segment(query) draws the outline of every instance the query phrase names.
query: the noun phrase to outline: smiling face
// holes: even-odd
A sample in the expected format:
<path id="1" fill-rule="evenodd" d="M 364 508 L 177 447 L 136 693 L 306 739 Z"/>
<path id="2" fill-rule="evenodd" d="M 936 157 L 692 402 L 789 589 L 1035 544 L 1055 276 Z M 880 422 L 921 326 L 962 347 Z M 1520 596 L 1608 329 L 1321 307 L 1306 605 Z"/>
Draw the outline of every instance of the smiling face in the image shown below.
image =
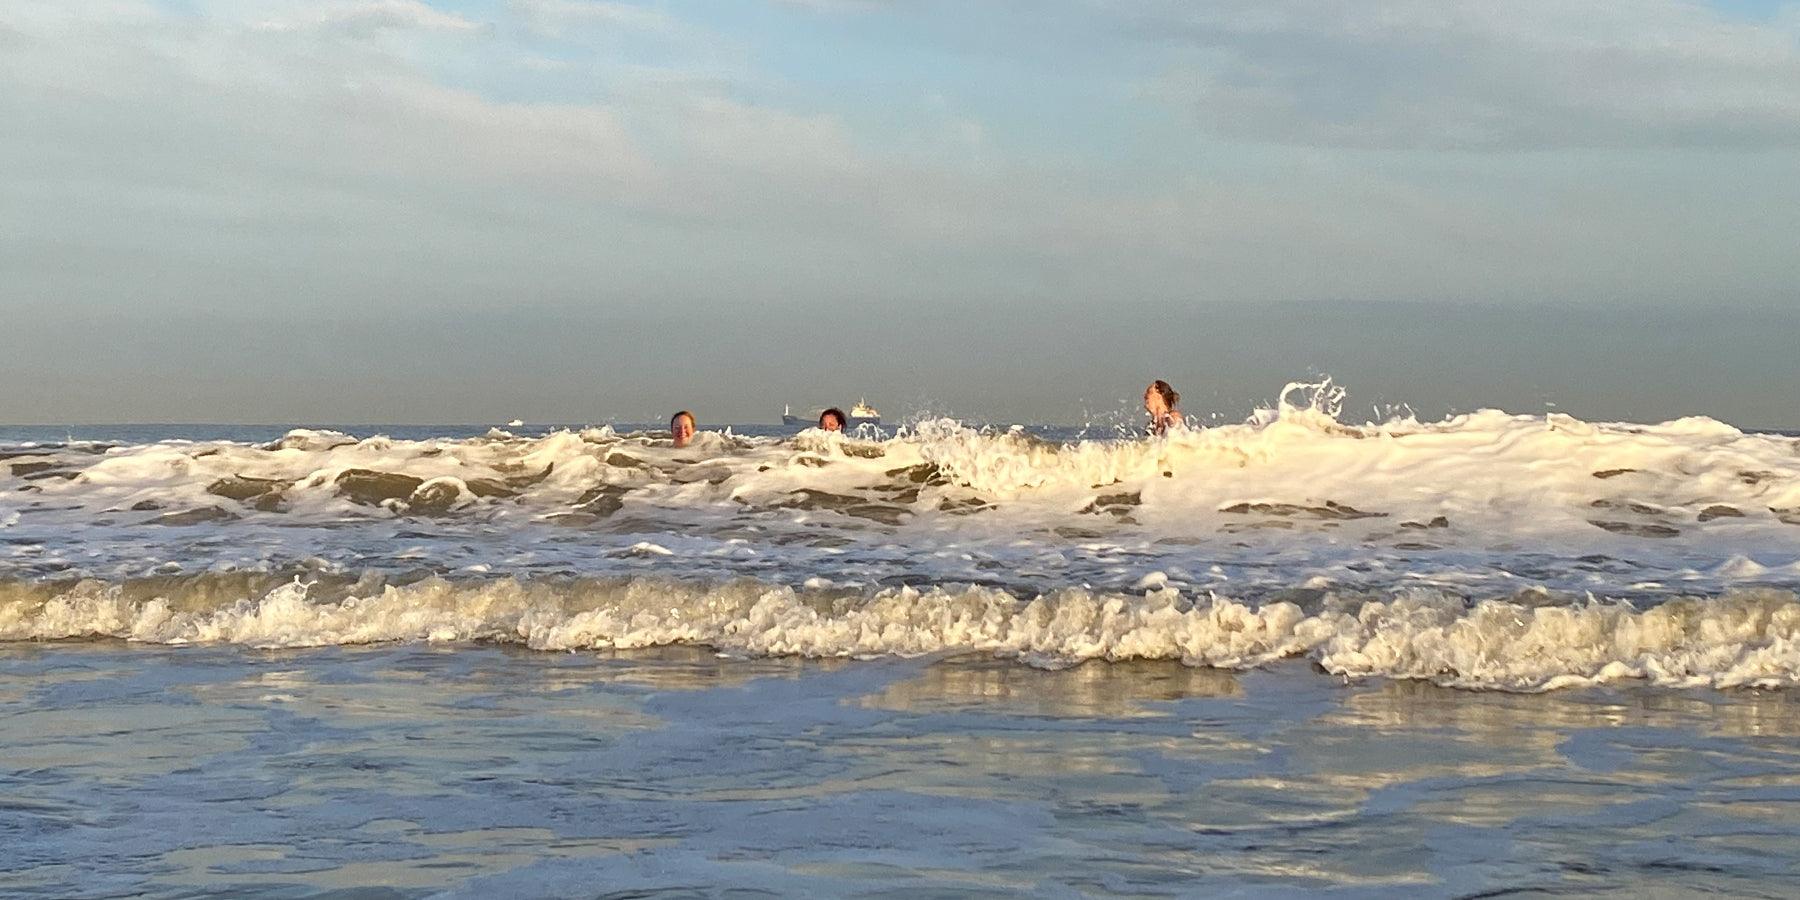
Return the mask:
<path id="1" fill-rule="evenodd" d="M 841 432 L 843 428 L 843 422 L 835 413 L 828 411 L 820 416 L 819 426 L 822 430 L 829 431 Z"/>
<path id="2" fill-rule="evenodd" d="M 694 417 L 690 414 L 683 412 L 675 415 L 671 421 L 671 430 L 675 448 L 684 448 L 690 443 L 694 435 L 696 427 Z"/>

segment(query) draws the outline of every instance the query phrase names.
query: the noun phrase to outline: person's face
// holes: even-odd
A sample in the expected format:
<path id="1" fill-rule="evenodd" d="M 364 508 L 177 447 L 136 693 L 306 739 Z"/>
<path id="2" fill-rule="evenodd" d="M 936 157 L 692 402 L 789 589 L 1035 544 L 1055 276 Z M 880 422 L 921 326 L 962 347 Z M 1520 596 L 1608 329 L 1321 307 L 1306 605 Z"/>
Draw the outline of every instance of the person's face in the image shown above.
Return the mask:
<path id="1" fill-rule="evenodd" d="M 1169 410 L 1168 405 L 1153 384 L 1146 389 L 1144 397 L 1144 407 L 1151 417 L 1156 418 L 1166 414 Z"/>
<path id="2" fill-rule="evenodd" d="M 678 416 L 672 422 L 671 427 L 675 448 L 682 448 L 688 445 L 691 441 L 695 432 L 695 424 L 691 416 Z"/>
<path id="3" fill-rule="evenodd" d="M 821 417 L 821 422 L 820 426 L 823 430 L 837 432 L 842 431 L 843 423 L 837 416 L 828 414 Z"/>

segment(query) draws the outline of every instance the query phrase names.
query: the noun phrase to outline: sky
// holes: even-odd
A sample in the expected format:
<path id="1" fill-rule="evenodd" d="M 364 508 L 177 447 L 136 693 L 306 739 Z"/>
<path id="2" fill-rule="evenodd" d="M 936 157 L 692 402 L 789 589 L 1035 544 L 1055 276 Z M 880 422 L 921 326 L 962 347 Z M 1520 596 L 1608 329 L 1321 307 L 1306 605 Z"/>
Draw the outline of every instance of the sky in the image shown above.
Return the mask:
<path id="1" fill-rule="evenodd" d="M 1432 416 L 1487 407 L 1644 421 L 1703 414 L 1748 427 L 1800 427 L 1800 3 L 1666 0 L 956 0 L 5 0 L 0 3 L 0 422 L 475 423 L 649 421 L 688 406 L 707 423 L 772 421 L 782 408 L 869 401 L 894 418 L 924 412 L 983 420 L 1077 423 L 1121 416 L 1153 377 L 1174 382 L 1192 414 L 1240 418 L 1291 381 L 1330 375 L 1349 388 L 1351 418 L 1401 407 Z"/>

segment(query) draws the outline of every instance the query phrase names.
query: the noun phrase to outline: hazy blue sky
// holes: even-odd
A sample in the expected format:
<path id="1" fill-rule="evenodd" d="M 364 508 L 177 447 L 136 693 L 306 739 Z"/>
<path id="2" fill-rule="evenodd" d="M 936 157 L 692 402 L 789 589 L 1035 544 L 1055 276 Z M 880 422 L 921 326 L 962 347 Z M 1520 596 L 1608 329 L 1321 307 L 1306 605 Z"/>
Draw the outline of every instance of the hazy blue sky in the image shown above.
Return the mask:
<path id="1" fill-rule="evenodd" d="M 0 421 L 482 422 L 644 420 L 689 405 L 707 422 L 770 420 L 782 406 L 868 399 L 893 414 L 923 407 L 971 417 L 1069 422 L 1112 414 L 1159 374 L 1178 384 L 1191 411 L 1241 414 L 1289 380 L 1329 372 L 1350 386 L 1353 413 L 1401 401 L 1428 413 L 1485 406 L 1638 420 L 1704 412 L 1741 424 L 1800 427 L 1800 3 L 1496 0 L 736 0 L 632 3 L 585 0 L 5 0 L 0 3 Z"/>

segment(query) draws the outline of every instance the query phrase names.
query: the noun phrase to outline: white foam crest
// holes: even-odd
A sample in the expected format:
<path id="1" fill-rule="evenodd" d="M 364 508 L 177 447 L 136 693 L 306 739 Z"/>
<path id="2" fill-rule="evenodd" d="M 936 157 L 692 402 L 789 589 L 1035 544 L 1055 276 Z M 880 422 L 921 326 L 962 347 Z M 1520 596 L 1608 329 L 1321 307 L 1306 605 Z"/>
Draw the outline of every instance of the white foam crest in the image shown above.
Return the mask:
<path id="1" fill-rule="evenodd" d="M 1337 384 L 1330 377 L 1314 382 L 1297 381 L 1286 384 L 1279 394 L 1275 408 L 1258 408 L 1248 420 L 1253 424 L 1265 426 L 1284 420 L 1290 423 L 1300 423 L 1323 430 L 1339 424 L 1344 402 L 1348 394 L 1347 389 Z"/>
<path id="2" fill-rule="evenodd" d="M 971 585 L 891 589 L 872 594 L 803 590 L 746 580 L 711 585 L 652 578 L 459 583 L 436 578 L 327 601 L 313 600 L 298 582 L 227 602 L 190 609 L 207 589 L 136 599 L 118 586 L 88 581 L 54 593 L 20 590 L 0 601 L 0 641 L 106 637 L 161 644 L 224 643 L 270 648 L 401 641 L 508 642 L 545 650 L 623 649 L 693 643 L 741 654 L 860 658 L 958 652 L 992 653 L 1051 668 L 1092 660 L 1169 659 L 1199 666 L 1247 668 L 1290 657 L 1309 657 L 1326 671 L 1346 676 L 1418 679 L 1468 689 L 1535 691 L 1630 680 L 1685 687 L 1792 686 L 1800 683 L 1800 598 L 1783 590 L 1740 591 L 1715 598 L 1674 600 L 1645 610 L 1612 601 L 1541 606 L 1541 598 L 1494 599 L 1473 603 L 1442 592 L 1415 591 L 1378 599 L 1330 597 L 1310 615 L 1291 601 L 1254 605 L 1223 598 L 1191 598 L 1169 588 L 1133 595 L 1067 589 L 1029 598 Z"/>
<path id="3" fill-rule="evenodd" d="M 1445 512 L 1417 499 L 1429 498 L 1472 511 L 1585 504 L 1612 493 L 1676 508 L 1741 501 L 1749 514 L 1800 507 L 1800 441 L 1776 436 L 1748 435 L 1710 419 L 1688 418 L 1657 425 L 1585 423 L 1565 415 L 1517 416 L 1489 410 L 1424 425 L 1411 418 L 1355 427 L 1338 422 L 1344 391 L 1328 382 L 1288 384 L 1276 407 L 1243 424 L 1173 431 L 1166 438 L 1051 443 L 1022 432 L 982 431 L 949 419 L 925 420 L 901 437 L 874 443 L 811 430 L 789 441 L 702 432 L 688 449 L 676 450 L 655 435 L 618 436 L 609 428 L 553 432 L 533 439 L 494 434 L 473 439 L 408 441 L 299 430 L 270 445 L 171 442 L 114 448 L 101 457 L 65 458 L 71 477 L 33 482 L 39 494 L 105 512 L 149 500 L 167 505 L 221 505 L 217 482 L 234 478 L 279 481 L 288 512 L 345 512 L 353 507 L 341 485 L 348 472 L 372 472 L 458 485 L 460 494 L 481 478 L 507 487 L 476 492 L 476 509 L 500 502 L 562 502 L 599 482 L 648 487 L 694 480 L 670 476 L 683 466 L 708 465 L 711 484 L 729 476 L 732 490 L 791 489 L 795 481 L 854 487 L 880 481 L 883 472 L 920 462 L 934 463 L 959 485 L 998 498 L 1022 498 L 1115 485 L 1150 488 L 1145 504 L 1203 514 L 1244 499 L 1302 503 L 1359 496 L 1388 511 Z M 823 455 L 836 465 L 826 473 L 807 454 Z M 1593 476 L 1608 472 L 1633 476 L 1604 484 Z M 20 480 L 7 466 L 0 466 L 0 481 Z"/>
<path id="4" fill-rule="evenodd" d="M 1443 598 L 1424 595 L 1368 604 L 1338 621 L 1316 656 L 1321 665 L 1331 671 L 1353 676 L 1378 675 L 1428 680 L 1451 686 L 1528 691 L 1640 679 L 1663 685 L 1727 687 L 1792 685 L 1800 682 L 1800 603 L 1786 591 L 1744 591 L 1709 599 L 1681 598 L 1641 611 L 1623 603 L 1595 602 L 1572 606 L 1533 606 L 1491 599 L 1467 608 Z"/>
<path id="5" fill-rule="evenodd" d="M 786 439 L 704 431 L 680 450 L 661 432 L 620 435 L 609 428 L 417 441 L 298 430 L 268 445 L 176 441 L 112 448 L 101 454 L 52 448 L 0 460 L 0 521 L 11 541 L 0 549 L 24 573 L 124 577 L 156 564 L 270 566 L 315 556 L 352 568 L 390 564 L 450 571 L 481 564 L 488 571 L 641 572 L 632 544 L 649 539 L 693 563 L 679 541 L 739 542 L 705 557 L 701 578 L 748 574 L 798 583 L 813 575 L 861 585 L 904 576 L 933 581 L 1013 581 L 1022 572 L 1035 590 L 1066 583 L 1123 588 L 1158 570 L 1177 588 L 1210 587 L 1256 597 L 1250 579 L 1289 584 L 1320 573 L 1369 587 L 1410 583 L 1502 590 L 1529 584 L 1604 592 L 1636 585 L 1657 593 L 1800 581 L 1800 439 L 1745 433 L 1703 417 L 1652 425 L 1584 422 L 1560 413 L 1526 417 L 1489 409 L 1424 424 L 1411 417 L 1353 426 L 1339 421 L 1344 392 L 1325 382 L 1289 385 L 1272 411 L 1241 424 L 1185 429 L 1150 439 L 1049 442 L 1024 431 L 979 429 L 948 419 L 925 420 L 884 442 L 810 430 Z M 207 536 L 216 531 L 255 538 L 243 553 Z M 1271 559 L 1286 569 L 1264 577 Z"/>

